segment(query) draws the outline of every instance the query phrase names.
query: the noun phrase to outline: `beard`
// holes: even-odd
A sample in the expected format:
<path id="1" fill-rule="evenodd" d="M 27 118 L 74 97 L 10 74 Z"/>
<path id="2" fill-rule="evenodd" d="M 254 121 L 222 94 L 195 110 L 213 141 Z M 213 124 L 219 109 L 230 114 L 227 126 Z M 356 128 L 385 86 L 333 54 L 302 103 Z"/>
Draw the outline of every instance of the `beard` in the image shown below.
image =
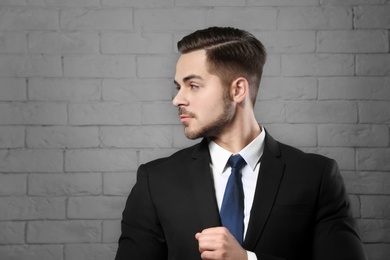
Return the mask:
<path id="1" fill-rule="evenodd" d="M 226 90 L 223 100 L 223 112 L 211 121 L 195 130 L 190 130 L 187 123 L 183 123 L 184 127 L 184 133 L 187 138 L 192 140 L 197 139 L 203 137 L 212 138 L 220 135 L 229 124 L 234 116 L 235 112 L 234 106 L 230 101 L 229 94 Z M 188 115 L 197 118 L 196 114 L 186 111 L 185 107 L 179 107 L 179 114 Z"/>

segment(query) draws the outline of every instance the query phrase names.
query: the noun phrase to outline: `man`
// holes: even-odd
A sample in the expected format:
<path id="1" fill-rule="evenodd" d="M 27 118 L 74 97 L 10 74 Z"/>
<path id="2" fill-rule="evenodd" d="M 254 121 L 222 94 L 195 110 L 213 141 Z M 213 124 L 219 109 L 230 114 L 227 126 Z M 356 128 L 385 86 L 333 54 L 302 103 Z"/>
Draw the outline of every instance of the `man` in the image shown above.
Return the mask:
<path id="1" fill-rule="evenodd" d="M 180 151 L 167 158 L 159 159 L 140 166 L 137 175 L 137 182 L 132 190 L 123 213 L 122 230 L 116 259 L 153 260 L 177 259 L 181 260 L 204 259 L 250 259 L 269 260 L 284 259 L 293 260 L 366 259 L 356 226 L 351 215 L 349 200 L 336 164 L 333 160 L 317 155 L 307 154 L 276 141 L 257 122 L 253 111 L 266 55 L 263 45 L 250 33 L 238 29 L 214 27 L 197 31 L 183 38 L 177 45 L 181 55 L 177 63 L 175 81 L 178 92 L 172 103 L 177 107 L 186 137 L 193 139 L 204 137 L 199 144 Z M 233 154 L 240 162 L 240 167 L 231 164 Z M 236 195 L 232 195 L 231 191 L 237 191 Z M 234 222 L 227 218 L 235 218 Z"/>

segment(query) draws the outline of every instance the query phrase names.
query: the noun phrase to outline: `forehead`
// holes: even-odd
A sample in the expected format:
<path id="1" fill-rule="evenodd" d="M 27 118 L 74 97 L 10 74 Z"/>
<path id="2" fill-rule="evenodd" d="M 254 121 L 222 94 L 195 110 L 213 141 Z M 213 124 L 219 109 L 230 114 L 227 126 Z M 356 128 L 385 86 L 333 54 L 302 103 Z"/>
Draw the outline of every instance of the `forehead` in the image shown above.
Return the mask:
<path id="1" fill-rule="evenodd" d="M 191 52 L 184 54 L 182 54 L 178 60 L 176 67 L 176 74 L 175 78 L 176 80 L 180 80 L 189 75 L 202 75 L 204 76 L 208 74 L 206 66 L 206 52 L 203 50 L 198 50 L 196 51 Z"/>

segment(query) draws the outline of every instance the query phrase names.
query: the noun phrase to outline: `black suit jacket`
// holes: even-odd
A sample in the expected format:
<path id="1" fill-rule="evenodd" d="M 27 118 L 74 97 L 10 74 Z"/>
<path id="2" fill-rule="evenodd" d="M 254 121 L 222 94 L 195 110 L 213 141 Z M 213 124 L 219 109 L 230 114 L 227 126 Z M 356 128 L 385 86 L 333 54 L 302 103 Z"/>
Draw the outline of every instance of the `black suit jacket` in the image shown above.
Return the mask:
<path id="1" fill-rule="evenodd" d="M 304 153 L 296 149 L 277 142 L 267 133 L 247 234 L 242 247 L 256 253 L 259 260 L 283 259 L 294 260 L 342 260 L 355 260 L 366 259 L 356 226 L 351 214 L 349 200 L 341 177 L 336 162 L 322 156 Z M 123 215 L 121 235 L 116 260 L 128 259 L 133 260 L 184 260 L 201 259 L 195 234 L 207 228 L 221 225 L 210 165 L 210 157 L 207 142 L 204 138 L 201 143 L 180 151 L 167 158 L 159 159 L 140 166 L 137 175 L 137 182 L 129 195 Z"/>

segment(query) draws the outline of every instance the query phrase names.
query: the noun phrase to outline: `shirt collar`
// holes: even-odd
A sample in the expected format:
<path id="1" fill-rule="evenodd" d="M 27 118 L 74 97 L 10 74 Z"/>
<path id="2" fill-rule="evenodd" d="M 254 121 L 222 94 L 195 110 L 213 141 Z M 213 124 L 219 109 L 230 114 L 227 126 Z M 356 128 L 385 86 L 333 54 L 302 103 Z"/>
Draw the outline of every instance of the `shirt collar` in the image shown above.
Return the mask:
<path id="1" fill-rule="evenodd" d="M 243 157 L 246 162 L 251 168 L 254 171 L 263 153 L 264 148 L 265 132 L 264 130 L 260 125 L 261 129 L 261 133 L 250 143 L 238 153 Z M 218 145 L 213 141 L 209 141 L 209 148 L 211 159 L 211 163 L 216 170 L 220 173 L 223 173 L 228 160 L 232 153 Z"/>

